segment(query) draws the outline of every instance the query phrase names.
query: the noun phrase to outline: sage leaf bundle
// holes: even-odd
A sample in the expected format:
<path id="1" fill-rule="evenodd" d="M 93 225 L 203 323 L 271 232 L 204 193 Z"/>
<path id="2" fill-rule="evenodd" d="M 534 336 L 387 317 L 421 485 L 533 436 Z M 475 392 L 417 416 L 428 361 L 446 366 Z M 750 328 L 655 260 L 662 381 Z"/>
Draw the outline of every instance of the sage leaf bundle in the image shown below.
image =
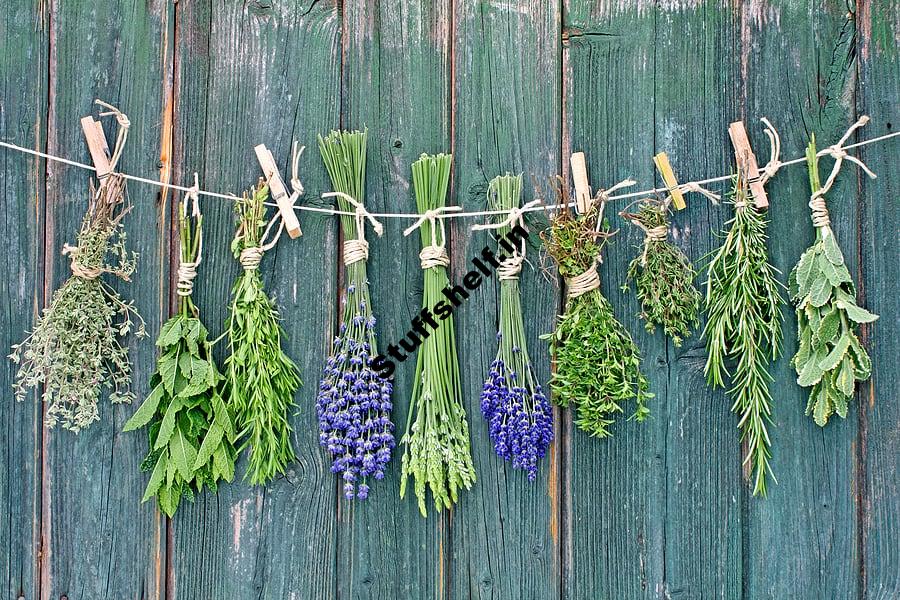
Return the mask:
<path id="1" fill-rule="evenodd" d="M 819 174 L 814 136 L 806 151 L 812 197 L 810 203 L 816 234 L 815 242 L 801 256 L 789 277 L 789 292 L 795 306 L 798 323 L 798 350 L 791 362 L 798 375 L 797 384 L 811 388 L 806 410 L 819 426 L 826 425 L 829 417 L 835 413 L 844 419 L 857 382 L 867 379 L 871 373 L 871 362 L 856 333 L 859 324 L 873 322 L 879 317 L 856 304 L 856 290 L 831 227 Z"/>
<path id="2" fill-rule="evenodd" d="M 326 362 L 316 404 L 319 427 L 319 441 L 332 457 L 332 472 L 342 475 L 344 497 L 366 499 L 369 493 L 369 479 L 382 480 L 395 443 L 391 418 L 393 385 L 372 367 L 372 359 L 378 355 L 375 331 L 376 320 L 372 310 L 366 266 L 368 247 L 364 234 L 365 221 L 360 211 L 357 217 L 342 215 L 341 221 L 344 240 L 343 253 L 347 285 L 343 301 L 343 313 L 338 335 L 334 339 L 331 353 Z M 332 131 L 326 138 L 318 137 L 320 151 L 337 196 L 338 209 L 352 213 L 363 209 L 367 132 L 344 132 Z M 380 223 L 375 222 L 376 232 L 380 232 Z"/>
<path id="3" fill-rule="evenodd" d="M 669 223 L 666 207 L 648 200 L 641 204 L 637 214 L 623 214 L 645 232 L 642 253 L 630 262 L 627 274 L 627 282 L 633 281 L 638 299 L 641 303 L 642 309 L 640 316 L 645 322 L 646 330 L 652 333 L 657 325 L 661 326 L 665 334 L 671 338 L 676 347 L 680 347 L 682 342 L 698 324 L 698 316 L 702 295 L 693 282 L 697 274 L 690 260 L 682 250 L 667 240 Z M 627 290 L 629 286 L 626 282 L 622 290 Z"/>
<path id="4" fill-rule="evenodd" d="M 709 385 L 723 387 L 731 380 L 727 392 L 734 400 L 732 411 L 738 414 L 742 440 L 748 444 L 744 463 L 749 465 L 754 477 L 753 494 L 765 496 L 766 492 L 766 477 L 772 473 L 769 463 L 771 443 L 766 425 L 771 421 L 771 395 L 768 387 L 772 379 L 767 366 L 780 355 L 782 336 L 780 283 L 777 279 L 777 270 L 769 262 L 767 252 L 766 217 L 753 204 L 745 177 L 741 174 L 734 179 L 734 187 L 729 201 L 734 207 L 735 213 L 724 236 L 724 242 L 709 262 L 705 304 L 708 320 L 703 332 L 708 354 L 704 371 Z"/>
<path id="5" fill-rule="evenodd" d="M 537 474 L 537 463 L 546 453 L 553 438 L 552 409 L 537 377 L 527 349 L 519 286 L 519 276 L 524 258 L 524 249 L 501 261 L 498 270 L 500 285 L 500 319 L 497 337 L 499 347 L 481 394 L 481 411 L 489 425 L 490 437 L 497 455 L 512 463 L 513 468 L 526 470 L 528 480 L 535 481 Z M 522 176 L 506 175 L 494 178 L 489 184 L 488 193 L 490 210 L 508 211 L 519 207 L 522 185 Z M 498 238 L 505 238 L 511 229 L 509 223 L 496 227 Z"/>
<path id="6" fill-rule="evenodd" d="M 202 245 L 202 218 L 193 196 L 195 221 L 189 218 L 186 209 L 180 214 L 180 259 L 178 293 L 180 305 L 177 313 L 164 324 L 156 342 L 160 355 L 150 382 L 151 392 L 124 427 L 124 432 L 147 427 L 149 434 L 149 452 L 141 465 L 142 470 L 151 472 L 142 502 L 155 497 L 159 508 L 170 517 L 174 515 L 183 496 L 191 500 L 206 486 L 215 491 L 219 480 L 233 481 L 235 467 L 237 435 L 232 418 L 222 394 L 225 379 L 218 370 L 212 355 L 212 345 L 191 294 Z"/>
<path id="7" fill-rule="evenodd" d="M 63 428 L 77 432 L 99 419 L 98 401 L 103 390 L 110 390 L 110 403 L 130 402 L 134 396 L 130 390 L 131 370 L 127 347 L 120 341 L 133 331 L 138 338 L 146 335 L 144 324 L 132 301 L 123 300 L 118 292 L 100 278 L 106 273 L 127 282 L 136 269 L 137 254 L 126 249 L 127 236 L 122 221 L 130 209 L 126 201 L 125 181 L 114 173 L 105 179 L 98 191 L 91 187 L 87 210 L 82 220 L 76 246 L 65 245 L 62 252 L 70 258 L 72 275 L 54 293 L 50 303 L 39 317 L 33 330 L 22 343 L 13 346 L 9 358 L 19 365 L 14 386 L 16 400 L 23 400 L 29 389 L 43 386 L 42 398 L 47 405 L 44 422 L 51 428 L 60 423 Z"/>
<path id="8" fill-rule="evenodd" d="M 653 395 L 649 390 L 649 383 L 640 370 L 640 352 L 625 328 L 614 316 L 611 305 L 600 290 L 600 281 L 597 269 L 603 247 L 609 235 L 607 224 L 601 222 L 603 202 L 595 201 L 583 215 L 576 216 L 567 206 L 561 207 L 542 236 L 548 252 L 558 265 L 559 272 L 566 279 L 567 295 L 564 312 L 558 319 L 555 331 L 542 337 L 549 340 L 551 353 L 557 367 L 551 378 L 550 385 L 554 402 L 563 407 L 575 407 L 575 424 L 589 435 L 602 438 L 611 435 L 610 427 L 616 414 L 623 412 L 623 403 L 630 400 L 635 402 L 633 418 L 642 422 L 650 413 L 647 402 Z"/>
<path id="9" fill-rule="evenodd" d="M 423 155 L 412 166 L 413 182 L 418 212 L 423 215 L 419 228 L 423 250 L 419 254 L 424 273 L 423 310 L 434 310 L 442 319 L 429 335 L 419 338 L 415 333 L 411 334 L 418 349 L 411 404 L 404 435 L 401 440 L 404 450 L 401 469 L 400 497 L 404 497 L 408 478 L 412 476 L 420 513 L 426 517 L 426 490 L 430 488 L 436 511 L 451 507 L 457 501 L 459 488 L 470 489 L 475 481 L 475 471 L 470 449 L 469 429 L 461 399 L 461 386 L 453 317 L 442 291 L 449 283 L 447 268 L 449 264 L 443 220 L 432 216 L 445 207 L 450 174 L 452 156 L 447 154 Z"/>
<path id="10" fill-rule="evenodd" d="M 271 242 L 265 242 L 275 220 L 266 225 L 266 202 L 269 197 L 268 187 L 261 180 L 258 186 L 235 201 L 238 226 L 231 250 L 244 268 L 233 286 L 230 313 L 226 326 L 231 354 L 226 358 L 227 393 L 239 435 L 243 441 L 240 450 L 249 447 L 249 463 L 245 476 L 253 485 L 266 483 L 282 473 L 295 457 L 290 437 L 289 412 L 294 403 L 294 396 L 301 384 L 298 368 L 282 350 L 281 343 L 285 336 L 275 302 L 267 296 L 257 269 L 265 251 L 272 247 L 277 237 Z"/>

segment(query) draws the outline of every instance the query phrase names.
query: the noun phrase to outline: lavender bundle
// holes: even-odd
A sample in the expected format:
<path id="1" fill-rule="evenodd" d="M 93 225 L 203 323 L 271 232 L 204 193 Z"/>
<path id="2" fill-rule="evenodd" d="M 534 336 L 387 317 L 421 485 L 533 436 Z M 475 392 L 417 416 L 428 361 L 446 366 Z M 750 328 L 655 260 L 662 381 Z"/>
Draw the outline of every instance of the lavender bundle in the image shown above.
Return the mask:
<path id="1" fill-rule="evenodd" d="M 552 409 L 537 378 L 527 350 L 518 280 L 525 254 L 517 252 L 502 262 L 497 274 L 500 280 L 500 321 L 497 336 L 499 348 L 483 387 L 481 398 L 482 414 L 489 424 L 490 435 L 496 454 L 512 464 L 513 468 L 526 470 L 529 481 L 534 481 L 537 474 L 537 463 L 546 453 L 553 438 Z M 488 189 L 488 199 L 491 210 L 509 211 L 519 207 L 522 185 L 522 176 L 505 175 L 492 179 Z M 508 220 L 497 227 L 499 239 L 507 236 L 511 229 Z"/>
<path id="2" fill-rule="evenodd" d="M 381 480 L 395 444 L 391 414 L 392 383 L 371 368 L 371 360 L 378 355 L 375 332 L 376 320 L 372 313 L 366 268 L 368 245 L 364 238 L 363 206 L 361 202 L 364 193 L 367 132 L 345 132 L 332 131 L 327 137 L 318 139 L 321 154 L 336 193 L 338 208 L 346 212 L 357 212 L 358 218 L 342 214 L 341 221 L 344 239 L 343 256 L 348 284 L 343 301 L 343 314 L 338 336 L 334 338 L 331 355 L 327 359 L 317 399 L 320 444 L 328 450 L 333 461 L 331 471 L 343 477 L 345 498 L 366 499 L 369 493 L 368 477 Z M 376 230 L 380 234 L 380 224 L 373 220 Z"/>

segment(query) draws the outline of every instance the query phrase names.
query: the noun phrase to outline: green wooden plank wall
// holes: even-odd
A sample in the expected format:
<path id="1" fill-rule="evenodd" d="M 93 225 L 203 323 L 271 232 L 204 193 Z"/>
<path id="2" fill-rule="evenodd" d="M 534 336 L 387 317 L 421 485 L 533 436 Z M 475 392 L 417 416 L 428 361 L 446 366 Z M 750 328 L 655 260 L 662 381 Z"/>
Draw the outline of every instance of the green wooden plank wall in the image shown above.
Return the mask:
<path id="1" fill-rule="evenodd" d="M 477 394 L 496 347 L 497 285 L 484 285 L 457 316 L 458 343 L 478 481 L 453 512 L 421 519 L 412 501 L 398 500 L 399 460 L 365 503 L 346 502 L 317 442 L 314 397 L 322 361 L 336 323 L 342 268 L 336 219 L 301 213 L 302 239 L 282 242 L 263 262 L 264 279 L 281 306 L 293 355 L 305 381 L 292 422 L 299 459 L 284 478 L 258 490 L 236 482 L 181 508 L 172 521 L 139 502 L 145 479 L 137 470 L 147 440 L 120 430 L 134 407 L 103 405 L 100 422 L 79 435 L 44 429 L 40 403 L 12 401 L 12 366 L 1 368 L 0 595 L 16 599 L 225 598 L 571 598 L 852 598 L 886 600 L 900 597 L 900 383 L 897 376 L 898 272 L 897 141 L 862 148 L 860 154 L 881 177 L 873 182 L 849 167 L 829 196 L 833 220 L 865 304 L 882 318 L 863 332 L 875 366 L 847 417 L 821 430 L 803 415 L 805 391 L 796 388 L 788 363 L 797 326 L 787 309 L 785 356 L 775 366 L 774 484 L 766 501 L 750 497 L 741 468 L 741 449 L 728 399 L 704 386 L 704 348 L 695 335 L 679 348 L 642 328 L 634 296 L 618 290 L 641 234 L 623 223 L 602 267 L 602 285 L 643 352 L 643 367 L 656 394 L 650 422 L 619 421 L 610 440 L 591 440 L 573 427 L 569 413 L 556 411 L 557 438 L 533 485 L 493 455 Z M 726 173 L 732 168 L 726 124 L 744 118 L 759 149 L 766 147 L 756 119 L 767 115 L 779 129 L 788 158 L 800 154 L 810 131 L 828 143 L 861 113 L 873 117 L 862 138 L 892 132 L 900 119 L 900 0 L 518 0 L 252 0 L 247 2 L 34 0 L 0 8 L 0 139 L 87 162 L 78 122 L 98 96 L 124 108 L 134 124 L 121 167 L 131 173 L 186 182 L 195 170 L 206 188 L 238 192 L 258 177 L 251 146 L 264 141 L 285 165 L 293 138 L 309 146 L 300 164 L 309 204 L 330 187 L 315 146 L 315 135 L 336 127 L 370 129 L 367 202 L 376 211 L 403 212 L 414 209 L 409 164 L 423 152 L 451 151 L 455 154 L 452 202 L 473 210 L 484 206 L 487 181 L 503 172 L 526 173 L 525 201 L 549 194 L 548 177 L 566 171 L 569 152 L 585 149 L 595 187 L 633 176 L 644 188 L 656 180 L 651 154 L 667 150 L 682 180 Z M 69 268 L 58 249 L 74 235 L 87 190 L 85 172 L 2 151 L 0 165 L 8 254 L 0 264 L 5 303 L 0 320 L 0 341 L 6 348 L 20 338 Z M 139 277 L 120 289 L 134 297 L 154 334 L 175 303 L 172 284 L 174 195 L 132 183 L 129 234 L 141 257 Z M 401 221 L 387 221 L 384 238 L 373 239 L 369 271 L 382 341 L 400 338 L 419 307 L 421 288 L 417 237 L 403 238 Z M 195 295 L 215 336 L 221 331 L 236 265 L 227 250 L 233 230 L 230 205 L 204 199 L 207 251 Z M 786 273 L 810 240 L 804 169 L 790 168 L 770 183 L 772 259 Z M 540 336 L 561 307 L 560 289 L 536 268 L 522 273 L 528 339 L 544 382 L 551 368 Z M 693 196 L 673 224 L 673 238 L 696 260 L 714 249 L 728 212 Z M 448 234 L 455 279 L 490 238 L 455 220 Z M 409 406 L 413 365 L 410 361 L 395 376 L 395 421 L 402 423 Z M 144 340 L 133 345 L 136 389 L 145 392 L 155 350 Z"/>

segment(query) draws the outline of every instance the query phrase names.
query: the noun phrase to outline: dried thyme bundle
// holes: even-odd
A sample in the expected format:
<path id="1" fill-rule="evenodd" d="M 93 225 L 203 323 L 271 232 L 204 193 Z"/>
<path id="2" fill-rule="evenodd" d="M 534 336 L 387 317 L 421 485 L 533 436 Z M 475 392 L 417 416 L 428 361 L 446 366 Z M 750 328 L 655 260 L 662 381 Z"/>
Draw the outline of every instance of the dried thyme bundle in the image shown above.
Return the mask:
<path id="1" fill-rule="evenodd" d="M 635 289 L 642 306 L 641 318 L 645 320 L 647 331 L 653 332 L 657 325 L 662 326 L 665 334 L 671 337 L 676 347 L 680 346 L 682 341 L 697 324 L 701 295 L 693 283 L 696 272 L 689 258 L 676 246 L 667 240 L 669 224 L 666 207 L 651 200 L 642 202 L 636 214 L 622 214 L 645 232 L 642 253 L 629 264 L 627 280 L 635 282 Z M 628 290 L 628 282 L 622 288 Z"/>
<path id="2" fill-rule="evenodd" d="M 641 422 L 650 414 L 645 402 L 653 397 L 646 379 L 640 370 L 640 353 L 626 329 L 615 319 L 611 306 L 599 289 L 600 281 L 597 271 L 603 245 L 608 237 L 608 228 L 603 224 L 598 228 L 604 203 L 595 201 L 584 215 L 576 216 L 567 206 L 563 206 L 552 219 L 549 229 L 541 235 L 549 253 L 557 263 L 561 275 L 566 279 L 567 297 L 564 314 L 559 317 L 555 331 L 542 337 L 550 340 L 550 351 L 557 365 L 550 382 L 554 401 L 562 407 L 574 406 L 576 410 L 576 424 L 591 436 L 607 437 L 615 414 L 623 411 L 622 403 L 633 398 L 636 404 L 633 417 Z"/>
<path id="3" fill-rule="evenodd" d="M 131 208 L 127 205 L 124 179 L 114 174 L 107 177 L 95 192 L 92 185 L 87 211 L 83 218 L 76 246 L 64 245 L 62 253 L 70 258 L 72 274 L 56 292 L 26 339 L 12 348 L 10 359 L 19 366 L 14 387 L 17 400 L 23 400 L 29 389 L 43 385 L 43 399 L 47 404 L 46 425 L 53 428 L 58 422 L 66 429 L 76 432 L 99 419 L 98 400 L 103 389 L 111 390 L 109 397 L 111 403 L 130 402 L 134 396 L 128 389 L 131 382 L 131 368 L 127 349 L 120 341 L 132 331 L 139 337 L 146 335 L 143 320 L 137 312 L 132 301 L 124 301 L 117 291 L 102 281 L 101 276 L 107 273 L 128 282 L 136 267 L 137 254 L 126 249 L 127 236 L 122 221 Z"/>
<path id="4" fill-rule="evenodd" d="M 148 426 L 150 450 L 140 467 L 151 474 L 142 502 L 155 496 L 160 509 L 171 518 L 183 497 L 193 500 L 195 493 L 202 492 L 204 484 L 215 491 L 218 480 L 232 481 L 234 474 L 237 436 L 233 421 L 222 395 L 224 379 L 212 358 L 212 345 L 192 298 L 193 282 L 202 252 L 202 216 L 199 212 L 197 197 L 193 195 L 193 220 L 187 215 L 187 202 L 180 216 L 180 262 L 177 292 L 181 303 L 178 312 L 164 324 L 156 341 L 160 354 L 150 381 L 151 393 L 123 428 L 125 432 Z"/>
<path id="5" fill-rule="evenodd" d="M 298 368 L 281 349 L 281 341 L 284 336 L 275 302 L 266 295 L 258 269 L 265 251 L 271 249 L 278 238 L 277 234 L 271 241 L 266 241 L 275 219 L 266 227 L 266 202 L 269 196 L 268 188 L 261 180 L 257 187 L 235 202 L 238 227 L 231 249 L 243 268 L 233 287 L 233 299 L 227 325 L 231 354 L 226 360 L 228 395 L 240 438 L 244 440 L 240 450 L 249 447 L 249 463 L 246 475 L 252 484 L 262 484 L 282 474 L 295 457 L 290 438 L 289 411 L 294 404 L 294 396 L 301 384 Z"/>
<path id="6" fill-rule="evenodd" d="M 411 404 L 405 432 L 401 442 L 405 447 L 402 463 L 400 497 L 404 497 L 408 477 L 412 476 L 420 513 L 426 517 L 426 487 L 431 489 L 436 509 L 449 508 L 456 502 L 459 488 L 470 489 L 475 481 L 475 472 L 470 450 L 469 432 L 461 397 L 461 386 L 452 313 L 448 309 L 429 335 L 420 339 L 413 333 L 418 350 Z M 446 270 L 450 262 L 445 246 L 446 241 L 443 222 L 437 215 L 445 208 L 452 157 L 445 154 L 423 155 L 411 166 L 418 212 L 423 215 L 419 223 L 408 229 L 406 234 L 419 227 L 423 249 L 419 254 L 424 273 L 423 309 L 442 314 L 439 304 L 448 307 L 441 290 L 450 284 Z"/>
<path id="7" fill-rule="evenodd" d="M 766 495 L 766 476 L 772 473 L 769 464 L 771 442 L 767 430 L 767 423 L 771 421 L 771 397 L 768 386 L 772 379 L 767 366 L 779 356 L 782 337 L 779 282 L 776 277 L 778 271 L 768 262 L 765 214 L 753 206 L 746 180 L 742 174 L 735 178 L 731 200 L 735 213 L 722 245 L 713 257 L 708 267 L 708 277 L 705 302 L 708 321 L 703 331 L 708 353 L 705 372 L 709 386 L 725 386 L 726 377 L 731 376 L 728 394 L 734 398 L 732 410 L 741 417 L 738 424 L 748 448 L 745 461 L 754 473 L 753 494 Z"/>
<path id="8" fill-rule="evenodd" d="M 392 383 L 372 368 L 372 359 L 378 355 L 375 333 L 376 320 L 372 311 L 366 267 L 368 244 L 365 240 L 363 199 L 365 184 L 366 132 L 332 132 L 325 138 L 319 137 L 319 148 L 337 196 L 338 207 L 341 211 L 357 213 L 357 217 L 342 215 L 343 253 L 347 284 L 342 321 L 326 364 L 317 399 L 320 444 L 328 450 L 332 459 L 332 472 L 340 474 L 344 480 L 343 491 L 346 498 L 367 499 L 369 492 L 369 478 L 381 480 L 395 444 L 391 414 Z M 381 234 L 381 224 L 370 218 L 377 233 Z"/>
<path id="9" fill-rule="evenodd" d="M 871 372 L 871 360 L 856 335 L 858 324 L 873 322 L 879 317 L 856 305 L 856 290 L 831 227 L 824 195 L 831 186 L 833 176 L 823 187 L 820 182 L 814 135 L 806 151 L 812 197 L 810 203 L 813 224 L 816 230 L 816 239 L 813 245 L 804 252 L 788 278 L 791 298 L 795 305 L 798 322 L 798 351 L 791 361 L 797 372 L 799 386 L 812 387 L 805 413 L 812 416 L 818 425 L 824 426 L 834 412 L 844 419 L 857 382 L 867 379 Z"/>

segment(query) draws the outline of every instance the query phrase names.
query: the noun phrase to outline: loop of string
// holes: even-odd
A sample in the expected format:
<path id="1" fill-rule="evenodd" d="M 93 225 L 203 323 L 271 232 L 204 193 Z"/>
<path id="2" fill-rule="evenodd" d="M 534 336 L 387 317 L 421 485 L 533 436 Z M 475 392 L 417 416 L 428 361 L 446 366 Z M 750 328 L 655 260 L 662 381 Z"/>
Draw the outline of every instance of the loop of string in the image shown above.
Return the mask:
<path id="1" fill-rule="evenodd" d="M 637 219 L 631 219 L 634 224 L 644 231 L 645 234 L 641 259 L 641 267 L 646 266 L 647 262 L 647 257 L 650 245 L 654 242 L 666 241 L 668 234 L 668 226 L 664 224 L 655 227 L 649 228 Z"/>
<path id="2" fill-rule="evenodd" d="M 296 206 L 296 202 L 304 192 L 304 188 L 298 177 L 299 161 L 300 157 L 305 149 L 305 145 L 298 148 L 298 142 L 294 141 L 292 151 L 292 175 L 291 179 L 292 193 L 289 199 L 292 208 L 296 210 L 305 208 Z M 261 245 L 264 252 L 274 246 L 284 230 L 284 222 L 280 214 L 280 209 L 276 203 L 263 203 L 268 206 L 274 206 L 279 209 L 268 223 L 265 231 L 261 239 L 266 239 L 270 233 L 272 228 L 277 221 L 278 228 L 273 239 L 270 243 Z M 265 177 L 267 185 L 274 173 L 266 173 Z M 229 198 L 236 198 L 232 194 Z"/>
<path id="3" fill-rule="evenodd" d="M 118 124 L 118 128 L 116 141 L 113 152 L 110 158 L 109 165 L 110 175 L 114 172 L 123 151 L 127 138 L 129 129 L 131 124 L 127 115 L 114 106 L 96 98 L 94 103 L 109 110 L 99 113 L 99 117 L 114 116 Z"/>
<path id="4" fill-rule="evenodd" d="M 599 232 L 601 228 L 602 224 L 603 213 L 607 202 L 611 199 L 611 193 L 619 189 L 636 185 L 636 181 L 629 178 L 627 178 L 606 189 L 599 190 L 592 201 L 592 203 L 599 203 L 599 207 L 595 231 Z"/>
<path id="5" fill-rule="evenodd" d="M 322 194 L 322 198 L 340 197 L 352 205 L 355 210 L 354 214 L 357 238 L 344 240 L 342 252 L 344 265 L 348 266 L 354 263 L 367 260 L 369 245 L 365 238 L 365 221 L 368 219 L 377 235 L 382 237 L 384 229 L 382 224 L 372 216 L 362 203 L 346 193 L 336 191 Z"/>
<path id="6" fill-rule="evenodd" d="M 74 275 L 87 280 L 91 280 L 95 279 L 105 272 L 105 269 L 98 267 L 84 267 L 78 260 L 79 247 L 65 243 L 62 249 L 62 254 L 69 257 L 70 261 L 70 267 L 71 271 Z"/>
<path id="7" fill-rule="evenodd" d="M 527 229 L 524 222 L 524 214 L 532 208 L 542 204 L 542 199 L 535 199 L 520 207 L 512 207 L 504 220 L 494 223 L 473 225 L 470 230 L 475 231 L 499 229 L 505 227 L 513 227 L 517 225 Z M 525 240 L 522 239 L 519 251 L 502 261 L 497 269 L 499 281 L 510 280 L 517 280 L 525 260 L 526 250 Z"/>
<path id="8" fill-rule="evenodd" d="M 571 278 L 566 278 L 567 294 L 568 298 L 575 298 L 600 287 L 600 279 L 597 270 L 597 263 L 594 263 L 592 266 L 582 273 Z"/>
<path id="9" fill-rule="evenodd" d="M 703 187 L 699 184 L 695 182 L 687 182 L 687 183 L 679 185 L 679 190 L 683 193 L 688 193 L 692 192 L 701 194 L 709 200 L 712 204 L 717 205 L 721 198 L 721 196 Z M 665 205 L 668 206 L 672 200 L 671 194 L 665 198 Z"/>
<path id="10" fill-rule="evenodd" d="M 198 246 L 197 255 L 193 261 L 187 261 L 181 260 L 177 272 L 176 294 L 182 297 L 186 297 L 191 296 L 193 289 L 193 283 L 197 274 L 197 269 L 202 259 L 202 251 L 203 245 L 202 228 L 198 227 L 196 231 L 198 236 L 197 245 Z M 194 176 L 194 185 L 190 192 L 183 198 L 183 213 L 186 219 L 188 215 L 188 205 L 190 202 L 191 208 L 191 216 L 198 220 L 201 215 L 199 205 L 199 182 L 198 175 L 195 171 Z M 178 255 L 183 256 L 184 248 Z"/>
<path id="11" fill-rule="evenodd" d="M 780 168 L 785 164 L 780 161 L 781 144 L 779 134 L 775 128 L 767 118 L 763 117 L 761 120 L 765 127 L 764 131 L 769 139 L 770 145 L 770 158 L 766 165 L 760 169 L 760 174 L 759 181 L 764 184 L 774 177 Z"/>
<path id="12" fill-rule="evenodd" d="M 447 267 L 450 263 L 449 256 L 446 251 L 446 232 L 444 222 L 445 213 L 463 211 L 460 206 L 445 206 L 434 209 L 428 210 L 420 215 L 416 222 L 404 231 L 402 235 L 407 236 L 427 222 L 430 224 L 431 244 L 424 246 L 419 255 L 421 268 L 426 269 L 441 266 Z M 437 229 L 439 225 L 440 231 L 440 243 L 438 243 Z"/>

